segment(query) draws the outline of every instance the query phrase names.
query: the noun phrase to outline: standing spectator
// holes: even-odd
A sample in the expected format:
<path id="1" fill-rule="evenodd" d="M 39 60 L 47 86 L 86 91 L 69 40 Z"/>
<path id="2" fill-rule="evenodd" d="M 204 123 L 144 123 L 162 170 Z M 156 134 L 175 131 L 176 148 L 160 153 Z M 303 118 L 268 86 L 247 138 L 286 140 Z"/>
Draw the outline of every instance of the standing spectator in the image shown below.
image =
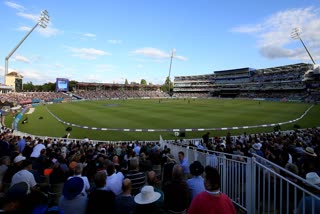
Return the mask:
<path id="1" fill-rule="evenodd" d="M 17 145 L 19 149 L 19 152 L 22 153 L 25 147 L 26 143 L 25 137 L 22 137 L 22 139 L 19 135 L 18 140 L 18 141 Z"/>
<path id="2" fill-rule="evenodd" d="M 144 172 L 140 172 L 139 169 L 139 162 L 137 158 L 135 157 L 130 160 L 130 166 L 129 170 L 126 175 L 126 178 L 128 178 L 131 180 L 132 184 L 132 194 L 135 195 L 139 193 L 141 188 L 145 185 L 146 181 L 146 176 Z"/>
<path id="3" fill-rule="evenodd" d="M 134 197 L 131 194 L 132 187 L 130 179 L 127 178 L 123 180 L 122 187 L 122 194 L 116 197 L 115 202 L 115 213 L 118 214 L 130 214 L 134 213 L 136 205 L 134 201 Z"/>
<path id="4" fill-rule="evenodd" d="M 63 189 L 63 194 L 60 199 L 59 202 L 59 208 L 66 214 L 74 214 L 75 212 L 78 214 L 84 214 L 86 213 L 87 205 L 87 197 L 82 194 L 82 192 L 84 184 L 83 179 L 82 179 L 78 177 L 73 177 L 65 182 Z"/>
<path id="5" fill-rule="evenodd" d="M 11 185 L 10 185 L 11 187 L 15 184 L 22 182 L 26 182 L 28 184 L 29 190 L 28 192 L 30 193 L 32 189 L 35 189 L 37 184 L 35 180 L 35 179 L 34 175 L 30 172 L 32 169 L 32 162 L 28 160 L 23 160 L 22 167 L 22 169 L 13 175 L 15 176 L 12 177 Z"/>
<path id="6" fill-rule="evenodd" d="M 106 181 L 106 188 L 107 190 L 111 190 L 116 196 L 121 194 L 122 190 L 122 184 L 124 177 L 125 176 L 121 173 L 123 172 L 116 172 L 114 165 L 112 162 L 110 162 L 107 167 L 107 173 L 108 175 Z"/>
<path id="7" fill-rule="evenodd" d="M 3 188 L 3 184 L 2 186 L 4 176 L 7 170 L 10 165 L 11 161 L 9 156 L 4 156 L 0 158 L 0 192 L 2 192 Z"/>
<path id="8" fill-rule="evenodd" d="M 112 191 L 106 190 L 106 174 L 103 172 L 97 172 L 94 178 L 94 182 L 96 187 L 94 191 L 90 193 L 88 199 L 87 214 L 98 214 L 102 212 L 104 210 L 106 210 L 106 213 L 114 213 L 115 195 Z"/>
<path id="9" fill-rule="evenodd" d="M 41 152 L 43 149 L 47 149 L 46 148 L 43 143 L 43 141 L 44 140 L 40 139 L 38 140 L 38 144 L 34 146 L 33 150 L 30 156 L 30 158 L 35 158 L 35 159 L 39 157 L 41 153 Z"/>
<path id="10" fill-rule="evenodd" d="M 172 181 L 168 182 L 163 188 L 165 209 L 170 213 L 185 213 L 188 207 L 189 207 L 190 199 L 190 193 L 187 184 L 183 178 L 183 171 L 182 167 L 178 164 L 177 164 L 173 166 L 172 177 Z"/>
<path id="11" fill-rule="evenodd" d="M 184 152 L 180 151 L 178 154 L 181 167 L 182 167 L 185 179 L 186 177 L 187 179 L 190 173 L 189 167 L 189 163 L 186 157 L 185 156 Z"/>
<path id="12" fill-rule="evenodd" d="M 90 189 L 90 184 L 87 177 L 86 176 L 82 176 L 83 168 L 83 164 L 81 163 L 77 163 L 77 164 L 74 169 L 74 175 L 68 178 L 69 179 L 73 177 L 79 177 L 84 180 L 84 185 L 82 193 L 86 196 Z"/>
<path id="13" fill-rule="evenodd" d="M 192 178 L 187 180 L 187 182 L 189 189 L 191 193 L 191 197 L 193 198 L 199 193 L 205 190 L 204 185 L 204 180 L 202 176 L 203 172 L 204 172 L 204 168 L 200 162 L 198 161 L 194 161 L 190 166 L 190 172 L 193 176 Z"/>
<path id="14" fill-rule="evenodd" d="M 163 167 L 162 178 L 162 184 L 164 187 L 166 183 L 172 180 L 172 174 L 173 168 L 176 163 L 174 156 L 172 154 L 168 154 L 167 157 L 167 161 L 164 165 Z"/>
<path id="15" fill-rule="evenodd" d="M 157 192 L 161 194 L 161 196 L 155 203 L 158 207 L 163 208 L 164 204 L 164 195 L 163 191 L 159 188 L 159 183 L 156 173 L 153 171 L 149 171 L 147 174 L 147 184 L 153 187 L 155 192 Z"/>
<path id="16" fill-rule="evenodd" d="M 204 183 L 206 191 L 204 191 L 195 196 L 188 210 L 188 214 L 204 214 L 208 213 L 213 214 L 225 214 L 223 213 L 231 214 L 235 214 L 236 210 L 232 202 L 229 197 L 220 191 L 220 177 L 219 173 L 217 169 L 210 166 L 206 166 L 205 169 L 204 179 Z"/>

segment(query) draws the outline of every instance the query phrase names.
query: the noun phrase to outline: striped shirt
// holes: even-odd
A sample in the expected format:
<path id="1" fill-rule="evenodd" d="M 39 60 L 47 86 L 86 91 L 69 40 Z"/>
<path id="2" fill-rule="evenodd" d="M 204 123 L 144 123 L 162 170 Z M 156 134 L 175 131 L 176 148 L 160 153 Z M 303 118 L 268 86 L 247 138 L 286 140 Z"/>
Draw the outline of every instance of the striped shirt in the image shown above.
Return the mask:
<path id="1" fill-rule="evenodd" d="M 130 179 L 132 184 L 132 195 L 135 195 L 139 193 L 141 188 L 145 185 L 146 181 L 146 176 L 144 172 L 140 172 L 135 170 L 131 170 L 126 174 L 126 178 Z"/>

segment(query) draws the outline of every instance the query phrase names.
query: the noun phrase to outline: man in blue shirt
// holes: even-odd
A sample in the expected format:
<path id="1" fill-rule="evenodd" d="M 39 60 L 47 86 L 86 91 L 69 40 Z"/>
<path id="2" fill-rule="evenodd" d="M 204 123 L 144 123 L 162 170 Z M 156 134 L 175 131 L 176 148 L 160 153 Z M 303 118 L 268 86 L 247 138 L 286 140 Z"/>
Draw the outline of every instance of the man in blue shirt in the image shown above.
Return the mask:
<path id="1" fill-rule="evenodd" d="M 185 159 L 184 152 L 180 151 L 178 154 L 180 163 L 181 168 L 182 167 L 185 179 L 186 178 L 188 178 L 190 173 L 189 167 L 189 163 L 187 159 L 186 157 Z"/>

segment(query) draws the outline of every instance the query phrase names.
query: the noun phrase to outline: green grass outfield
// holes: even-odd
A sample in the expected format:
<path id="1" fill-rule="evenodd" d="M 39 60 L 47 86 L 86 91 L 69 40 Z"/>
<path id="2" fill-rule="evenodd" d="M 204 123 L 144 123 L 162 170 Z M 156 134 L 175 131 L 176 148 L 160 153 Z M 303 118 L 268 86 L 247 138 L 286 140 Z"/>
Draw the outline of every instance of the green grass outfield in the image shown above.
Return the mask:
<path id="1" fill-rule="evenodd" d="M 190 99 L 170 100 L 164 99 L 159 103 L 158 99 L 152 100 L 123 100 L 89 101 L 36 106 L 34 113 L 23 116 L 22 120 L 28 116 L 29 123 L 23 124 L 19 123 L 17 130 L 35 135 L 61 137 L 66 134 L 65 130 L 68 126 L 59 122 L 47 112 L 47 108 L 58 117 L 64 121 L 84 126 L 89 126 L 103 128 L 126 128 L 143 129 L 196 128 L 215 128 L 267 124 L 283 122 L 295 119 L 299 117 L 311 106 L 310 104 L 260 101 L 247 100 L 201 99 Z M 73 127 L 70 138 L 82 138 L 87 137 L 98 140 L 158 140 L 160 133 L 164 139 L 175 139 L 173 132 L 129 132 L 89 130 L 80 128 Z M 294 124 L 299 124 L 302 128 L 306 128 L 320 126 L 320 106 L 316 105 L 309 112 L 304 119 L 291 124 L 281 126 L 282 130 L 292 130 Z M 245 132 L 249 133 L 268 132 L 274 131 L 272 127 L 267 128 L 262 128 L 235 130 L 230 131 L 233 136 Z M 186 132 L 186 138 L 200 138 L 206 131 L 204 132 Z M 225 136 L 228 131 L 209 131 L 212 136 Z M 11 125 L 12 118 L 6 118 L 7 127 Z M 43 116 L 43 120 L 38 118 Z"/>

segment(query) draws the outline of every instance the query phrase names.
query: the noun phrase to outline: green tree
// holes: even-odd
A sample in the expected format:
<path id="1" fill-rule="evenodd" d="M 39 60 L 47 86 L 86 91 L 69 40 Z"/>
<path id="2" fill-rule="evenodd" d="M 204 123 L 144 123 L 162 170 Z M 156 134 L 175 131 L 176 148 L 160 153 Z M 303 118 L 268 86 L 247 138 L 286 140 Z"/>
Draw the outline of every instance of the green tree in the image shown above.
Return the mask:
<path id="1" fill-rule="evenodd" d="M 170 77 L 167 77 L 165 83 L 161 86 L 161 90 L 165 92 L 168 92 L 169 90 L 168 91 L 169 87 L 169 83 L 170 83 L 170 95 L 172 93 L 173 89 L 173 82 L 168 78 Z"/>
<path id="2" fill-rule="evenodd" d="M 140 84 L 143 85 L 147 85 L 147 81 L 145 79 L 141 79 Z"/>
<path id="3" fill-rule="evenodd" d="M 24 84 L 23 85 L 23 90 L 26 91 L 34 91 L 35 89 L 35 87 L 31 81 L 29 82 L 28 82 Z"/>
<path id="4" fill-rule="evenodd" d="M 125 85 L 128 85 L 128 81 L 129 80 L 125 79 Z"/>
<path id="5" fill-rule="evenodd" d="M 45 91 L 55 91 L 56 84 L 54 83 L 49 82 L 44 84 L 43 83 L 42 89 Z"/>
<path id="6" fill-rule="evenodd" d="M 74 80 L 70 80 L 72 81 L 69 81 L 69 91 L 75 91 L 77 88 L 77 84 L 78 82 Z"/>

